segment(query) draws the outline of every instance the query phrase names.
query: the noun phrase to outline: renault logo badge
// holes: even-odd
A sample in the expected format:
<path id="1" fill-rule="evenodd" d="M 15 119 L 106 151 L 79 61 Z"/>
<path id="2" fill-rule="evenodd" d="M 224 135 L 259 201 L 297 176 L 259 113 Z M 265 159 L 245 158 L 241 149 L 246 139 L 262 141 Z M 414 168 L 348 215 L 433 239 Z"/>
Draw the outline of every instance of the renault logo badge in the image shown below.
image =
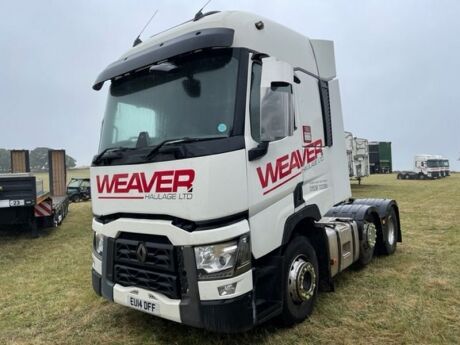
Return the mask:
<path id="1" fill-rule="evenodd" d="M 137 258 L 139 262 L 145 263 L 146 259 L 147 259 L 147 255 L 148 253 L 144 243 L 140 243 L 138 247 L 136 253 Z"/>

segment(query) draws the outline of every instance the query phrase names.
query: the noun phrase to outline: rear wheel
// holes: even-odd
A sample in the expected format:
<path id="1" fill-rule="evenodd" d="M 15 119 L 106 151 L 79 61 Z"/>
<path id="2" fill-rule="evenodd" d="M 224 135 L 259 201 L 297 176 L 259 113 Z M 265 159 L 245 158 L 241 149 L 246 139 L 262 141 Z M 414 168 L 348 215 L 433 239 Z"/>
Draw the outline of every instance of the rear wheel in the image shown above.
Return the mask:
<path id="1" fill-rule="evenodd" d="M 319 278 L 317 257 L 314 249 L 306 238 L 298 236 L 292 239 L 285 251 L 283 293 L 283 309 L 281 319 L 284 325 L 289 326 L 302 321 L 306 319 L 312 312 L 318 289 Z"/>
<path id="2" fill-rule="evenodd" d="M 391 255 L 396 251 L 397 243 L 397 239 L 399 231 L 397 219 L 395 210 L 393 207 L 386 218 L 386 223 L 383 228 L 382 235 L 379 242 L 380 252 L 386 255 Z"/>
<path id="3" fill-rule="evenodd" d="M 409 179 L 409 175 L 407 173 L 404 177 L 405 179 Z"/>
<path id="4" fill-rule="evenodd" d="M 358 263 L 362 266 L 369 264 L 373 257 L 374 252 L 377 239 L 377 229 L 375 224 L 371 221 L 365 221 L 363 225 L 362 232 L 362 239 L 360 242 L 360 253 Z"/>

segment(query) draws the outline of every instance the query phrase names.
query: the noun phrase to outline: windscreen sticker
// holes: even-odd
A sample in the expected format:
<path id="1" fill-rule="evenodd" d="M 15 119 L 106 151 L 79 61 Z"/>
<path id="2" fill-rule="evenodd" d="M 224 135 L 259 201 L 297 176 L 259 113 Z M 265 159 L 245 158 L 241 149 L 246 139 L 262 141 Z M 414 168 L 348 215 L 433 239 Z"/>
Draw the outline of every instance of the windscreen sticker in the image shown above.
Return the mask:
<path id="1" fill-rule="evenodd" d="M 227 130 L 227 125 L 224 123 L 219 123 L 217 127 L 217 130 L 221 133 L 225 133 Z"/>

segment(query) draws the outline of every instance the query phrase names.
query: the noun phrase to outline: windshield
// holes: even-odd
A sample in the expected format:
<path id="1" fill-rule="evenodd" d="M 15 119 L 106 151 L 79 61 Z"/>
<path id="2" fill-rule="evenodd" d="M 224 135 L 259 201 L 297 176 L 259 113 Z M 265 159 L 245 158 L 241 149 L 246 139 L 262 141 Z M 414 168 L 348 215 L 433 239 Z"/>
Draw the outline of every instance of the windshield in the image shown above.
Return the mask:
<path id="1" fill-rule="evenodd" d="M 81 180 L 71 180 L 68 185 L 69 188 L 79 188 L 81 183 Z"/>
<path id="2" fill-rule="evenodd" d="M 234 121 L 238 73 L 238 58 L 232 49 L 214 49 L 191 54 L 162 63 L 128 77 L 112 82 L 103 123 L 99 152 L 112 147 L 138 148 L 157 145 L 165 140 L 186 138 L 227 137 L 231 135 Z"/>
<path id="3" fill-rule="evenodd" d="M 427 160 L 427 167 L 431 168 L 438 167 L 439 167 L 438 161 L 436 160 Z"/>
<path id="4" fill-rule="evenodd" d="M 444 160 L 443 162 L 443 166 L 445 167 L 449 167 L 449 161 L 448 160 Z"/>

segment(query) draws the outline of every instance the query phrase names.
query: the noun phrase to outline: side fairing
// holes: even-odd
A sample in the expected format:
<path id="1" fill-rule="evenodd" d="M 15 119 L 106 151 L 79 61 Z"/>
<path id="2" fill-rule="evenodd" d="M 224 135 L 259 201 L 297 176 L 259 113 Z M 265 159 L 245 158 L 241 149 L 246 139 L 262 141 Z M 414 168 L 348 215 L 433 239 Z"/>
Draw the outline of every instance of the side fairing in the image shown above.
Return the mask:
<path id="1" fill-rule="evenodd" d="M 222 154 L 172 161 L 130 165 L 91 167 L 91 184 L 93 213 L 98 216 L 122 213 L 161 215 L 171 216 L 193 221 L 210 220 L 232 215 L 248 210 L 247 194 L 246 163 L 246 155 L 244 150 L 240 150 Z"/>

